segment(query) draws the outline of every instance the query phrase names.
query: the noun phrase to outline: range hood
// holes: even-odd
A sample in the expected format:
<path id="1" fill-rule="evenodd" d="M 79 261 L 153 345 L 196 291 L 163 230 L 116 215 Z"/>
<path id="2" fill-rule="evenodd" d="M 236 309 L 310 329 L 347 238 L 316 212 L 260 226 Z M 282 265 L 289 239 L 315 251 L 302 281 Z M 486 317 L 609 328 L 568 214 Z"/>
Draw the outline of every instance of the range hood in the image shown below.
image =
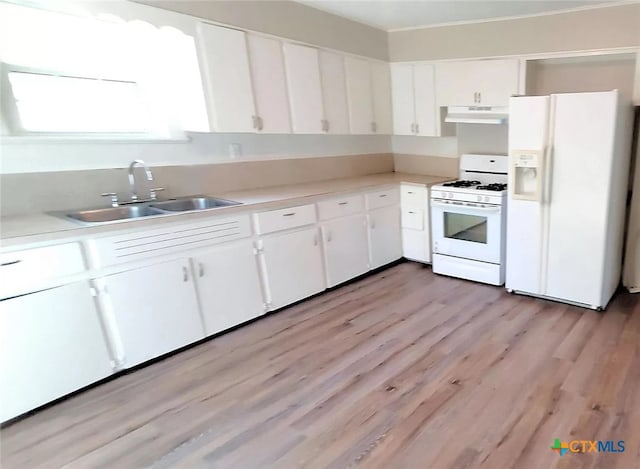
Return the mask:
<path id="1" fill-rule="evenodd" d="M 507 122 L 508 118 L 508 107 L 476 106 L 449 106 L 447 109 L 447 114 L 445 118 L 445 122 L 452 123 L 487 124 L 503 124 Z"/>

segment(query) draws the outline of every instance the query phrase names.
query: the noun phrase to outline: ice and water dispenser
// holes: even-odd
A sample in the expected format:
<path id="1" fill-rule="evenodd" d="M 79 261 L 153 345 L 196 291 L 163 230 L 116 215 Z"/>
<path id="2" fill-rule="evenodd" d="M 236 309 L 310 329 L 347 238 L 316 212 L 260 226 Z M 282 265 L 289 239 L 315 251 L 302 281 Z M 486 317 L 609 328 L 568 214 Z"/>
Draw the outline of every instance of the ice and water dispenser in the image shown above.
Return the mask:
<path id="1" fill-rule="evenodd" d="M 513 150 L 510 156 L 511 166 L 509 187 L 511 192 L 511 198 L 525 200 L 540 201 L 542 197 L 543 159 L 543 152 L 538 150 Z"/>

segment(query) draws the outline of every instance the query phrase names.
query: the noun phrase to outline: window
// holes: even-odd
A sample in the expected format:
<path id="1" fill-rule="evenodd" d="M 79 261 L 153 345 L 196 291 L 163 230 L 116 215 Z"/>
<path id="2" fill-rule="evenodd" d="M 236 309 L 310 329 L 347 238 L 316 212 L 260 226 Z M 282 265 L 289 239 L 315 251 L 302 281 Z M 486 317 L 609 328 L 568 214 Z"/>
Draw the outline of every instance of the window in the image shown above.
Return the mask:
<path id="1" fill-rule="evenodd" d="M 117 133 L 119 138 L 131 134 L 133 138 L 161 138 L 184 137 L 184 131 L 209 131 L 208 121 L 194 37 L 171 26 L 156 26 L 141 20 L 126 21 L 114 15 L 96 14 L 79 16 L 0 2 L 0 127 L 0 132 L 12 135 L 100 136 Z"/>
<path id="2" fill-rule="evenodd" d="M 138 85 L 134 82 L 96 79 L 80 77 L 57 76 L 52 74 L 17 71 L 8 71 L 7 76 L 14 99 L 16 116 L 11 123 L 19 133 L 31 132 L 62 133 L 91 132 L 148 133 L 153 131 L 148 108 L 143 101 Z"/>

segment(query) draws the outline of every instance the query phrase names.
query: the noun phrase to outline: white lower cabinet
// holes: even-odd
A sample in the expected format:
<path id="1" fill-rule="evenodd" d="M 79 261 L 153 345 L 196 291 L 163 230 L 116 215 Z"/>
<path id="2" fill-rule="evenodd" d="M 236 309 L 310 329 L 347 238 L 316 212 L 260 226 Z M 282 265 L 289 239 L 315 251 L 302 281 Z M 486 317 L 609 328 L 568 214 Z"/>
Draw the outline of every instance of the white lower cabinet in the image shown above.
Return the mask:
<path id="1" fill-rule="evenodd" d="M 408 259 L 426 263 L 431 263 L 430 211 L 428 190 L 426 186 L 420 184 L 404 183 L 401 186 L 401 216 L 402 236 L 403 256 Z"/>
<path id="2" fill-rule="evenodd" d="M 398 205 L 368 211 L 369 233 L 370 267 L 374 269 L 394 261 L 402 257 L 402 245 L 400 221 L 400 213 Z"/>
<path id="3" fill-rule="evenodd" d="M 187 259 L 179 259 L 108 276 L 99 280 L 106 295 L 101 295 L 105 310 L 113 319 L 116 327 L 114 340 L 116 347 L 117 359 L 124 368 L 129 368 L 204 338 L 204 331 L 198 307 L 190 266 Z"/>
<path id="4" fill-rule="evenodd" d="M 277 309 L 317 293 L 325 289 L 325 282 L 323 274 L 322 255 L 317 227 L 313 227 L 298 231 L 269 235 L 258 240 L 258 247 L 263 270 L 265 287 L 269 309 Z"/>
<path id="5" fill-rule="evenodd" d="M 326 272 L 327 286 L 332 287 L 369 271 L 369 258 L 367 236 L 366 219 L 364 215 L 346 217 L 323 223 L 321 227 L 323 238 Z"/>
<path id="6" fill-rule="evenodd" d="M 94 300 L 87 282 L 83 281 L 6 300 L 0 303 L 0 421 L 5 421 L 108 376 L 114 372 Z"/>
<path id="7" fill-rule="evenodd" d="M 265 309 L 258 270 L 257 260 L 254 251 L 253 244 L 249 241 L 222 246 L 192 258 L 193 267 L 196 274 L 196 284 L 206 335 L 211 335 L 242 323 L 259 316 L 265 313 Z"/>

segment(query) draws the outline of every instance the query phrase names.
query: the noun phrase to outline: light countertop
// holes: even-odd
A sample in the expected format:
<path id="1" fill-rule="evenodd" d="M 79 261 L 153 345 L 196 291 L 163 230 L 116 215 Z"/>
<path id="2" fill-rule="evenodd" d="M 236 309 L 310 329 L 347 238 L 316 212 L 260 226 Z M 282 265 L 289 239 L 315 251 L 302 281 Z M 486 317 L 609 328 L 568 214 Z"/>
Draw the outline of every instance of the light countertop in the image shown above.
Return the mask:
<path id="1" fill-rule="evenodd" d="M 422 175 L 391 172 L 357 177 L 288 185 L 221 193 L 213 191 L 210 195 L 240 202 L 240 205 L 193 212 L 186 212 L 154 217 L 93 224 L 84 224 L 44 213 L 0 218 L 0 236 L 2 247 L 8 249 L 23 245 L 79 238 L 122 230 L 146 228 L 168 223 L 193 221 L 212 216 L 214 212 L 216 216 L 233 215 L 249 211 L 257 211 L 282 207 L 287 205 L 312 203 L 323 197 L 405 182 L 429 186 L 453 179 L 449 177 Z"/>

